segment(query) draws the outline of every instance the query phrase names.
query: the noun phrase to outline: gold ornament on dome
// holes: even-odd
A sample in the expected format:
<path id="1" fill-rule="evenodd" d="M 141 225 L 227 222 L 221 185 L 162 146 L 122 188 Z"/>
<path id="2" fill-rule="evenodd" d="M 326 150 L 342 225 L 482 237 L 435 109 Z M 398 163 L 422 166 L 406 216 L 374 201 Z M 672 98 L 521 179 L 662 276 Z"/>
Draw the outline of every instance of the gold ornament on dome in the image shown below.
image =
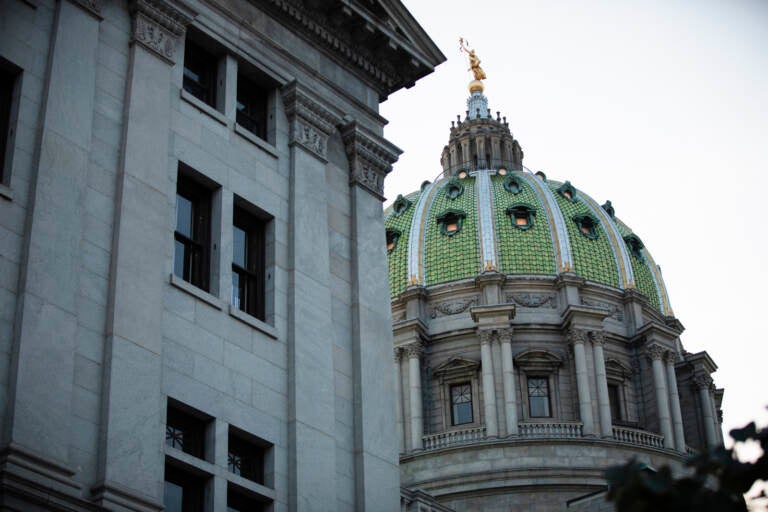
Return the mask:
<path id="1" fill-rule="evenodd" d="M 481 61 L 474 50 L 469 48 L 469 42 L 462 38 L 460 38 L 460 46 L 459 48 L 461 52 L 467 53 L 469 60 L 469 66 L 468 70 L 472 72 L 474 77 L 474 80 L 470 82 L 469 87 L 470 92 L 478 91 L 482 92 L 484 87 L 482 80 L 488 78 L 480 65 Z"/>

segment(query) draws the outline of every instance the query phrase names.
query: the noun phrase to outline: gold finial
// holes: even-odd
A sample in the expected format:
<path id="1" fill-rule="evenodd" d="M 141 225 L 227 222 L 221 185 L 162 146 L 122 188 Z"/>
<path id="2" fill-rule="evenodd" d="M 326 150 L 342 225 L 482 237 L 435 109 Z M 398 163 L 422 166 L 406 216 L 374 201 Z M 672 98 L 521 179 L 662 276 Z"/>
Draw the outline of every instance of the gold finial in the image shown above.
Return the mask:
<path id="1" fill-rule="evenodd" d="M 482 92 L 484 87 L 482 80 L 488 78 L 480 65 L 481 61 L 473 49 L 468 48 L 469 42 L 460 37 L 460 51 L 468 54 L 470 68 L 469 66 L 468 70 L 473 72 L 474 78 L 475 79 L 470 82 L 469 87 L 470 92 L 478 91 Z"/>

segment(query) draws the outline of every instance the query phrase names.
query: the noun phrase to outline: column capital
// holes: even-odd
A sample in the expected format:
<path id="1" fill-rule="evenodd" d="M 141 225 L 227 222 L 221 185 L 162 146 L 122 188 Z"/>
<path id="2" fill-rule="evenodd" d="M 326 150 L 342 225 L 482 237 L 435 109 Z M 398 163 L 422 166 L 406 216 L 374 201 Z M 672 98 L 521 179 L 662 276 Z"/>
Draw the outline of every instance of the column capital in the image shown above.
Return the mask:
<path id="1" fill-rule="evenodd" d="M 588 338 L 587 331 L 578 328 L 570 327 L 567 331 L 567 337 L 569 342 L 574 345 L 580 344 L 583 345 L 587 342 Z"/>
<path id="2" fill-rule="evenodd" d="M 653 361 L 656 360 L 662 360 L 667 349 L 656 343 L 648 345 L 645 349 L 645 355 Z"/>
<path id="3" fill-rule="evenodd" d="M 323 161 L 327 161 L 327 140 L 341 120 L 339 116 L 333 112 L 312 95 L 306 88 L 294 81 L 282 88 L 282 97 L 286 115 L 289 121 L 290 129 L 290 136 L 289 141 L 291 145 L 298 144 Z"/>
<path id="4" fill-rule="evenodd" d="M 104 19 L 101 15 L 101 0 L 70 0 L 70 2 L 74 4 L 79 6 L 99 20 Z"/>
<path id="5" fill-rule="evenodd" d="M 481 346 L 490 344 L 492 340 L 493 334 L 491 330 L 479 330 L 478 333 L 480 340 Z"/>
<path id="6" fill-rule="evenodd" d="M 606 342 L 605 333 L 602 331 L 591 331 L 589 334 L 590 339 L 594 345 L 604 347 Z"/>
<path id="7" fill-rule="evenodd" d="M 408 344 L 401 347 L 404 352 L 409 359 L 414 358 L 419 358 L 423 354 L 424 348 L 422 342 L 413 342 Z"/>
<path id="8" fill-rule="evenodd" d="M 192 21 L 191 17 L 183 13 L 165 0 L 131 0 L 129 7 L 132 17 L 132 34 L 131 39 L 132 43 L 137 43 L 167 62 L 172 65 L 175 61 L 176 49 L 180 39 L 184 36 L 188 24 Z"/>
<path id="9" fill-rule="evenodd" d="M 709 390 L 713 383 L 713 379 L 709 375 L 702 373 L 696 373 L 693 378 L 693 382 L 695 386 L 699 389 L 705 389 Z"/>
<path id="10" fill-rule="evenodd" d="M 341 129 L 341 134 L 350 167 L 350 177 L 349 181 L 351 186 L 360 186 L 383 202 L 384 180 L 386 176 L 392 169 L 392 164 L 397 161 L 402 151 L 385 139 L 362 127 L 357 121 L 352 120 L 345 123 Z"/>
<path id="11" fill-rule="evenodd" d="M 514 329 L 510 327 L 511 328 L 500 329 L 498 332 L 498 336 L 501 343 L 510 343 L 512 340 L 513 333 Z"/>
<path id="12" fill-rule="evenodd" d="M 393 351 L 393 358 L 395 363 L 400 363 L 403 357 L 403 353 L 404 351 L 402 347 L 395 347 Z"/>
<path id="13" fill-rule="evenodd" d="M 674 351 L 671 350 L 667 350 L 664 356 L 664 362 L 668 365 L 673 365 L 676 363 L 677 357 Z"/>

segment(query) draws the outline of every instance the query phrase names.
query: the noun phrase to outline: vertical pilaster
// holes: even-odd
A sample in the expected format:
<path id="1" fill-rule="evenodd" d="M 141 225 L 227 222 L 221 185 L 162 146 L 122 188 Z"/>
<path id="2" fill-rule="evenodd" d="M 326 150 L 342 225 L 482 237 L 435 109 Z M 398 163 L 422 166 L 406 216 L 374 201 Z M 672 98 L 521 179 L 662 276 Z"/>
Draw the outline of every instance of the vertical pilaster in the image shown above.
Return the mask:
<path id="1" fill-rule="evenodd" d="M 71 428 L 72 399 L 77 341 L 77 297 L 80 290 L 80 256 L 87 174 L 91 147 L 99 28 L 98 3 L 88 9 L 78 3 L 63 0 L 56 3 L 48 57 L 46 92 L 43 103 L 34 182 L 30 188 L 29 205 L 21 267 L 8 392 L 8 417 L 3 426 L 3 445 L 10 445 L 4 472 L 18 458 L 23 458 L 26 469 L 37 468 L 44 460 L 47 466 L 39 475 L 50 475 L 55 488 L 57 479 L 63 482 L 75 472 L 68 469 Z"/>
<path id="2" fill-rule="evenodd" d="M 117 195 L 111 264 L 112 268 L 107 319 L 107 341 L 104 362 L 100 482 L 92 490 L 96 502 L 108 508 L 141 507 L 162 501 L 163 452 L 157 434 L 164 417 L 161 384 L 163 292 L 170 274 L 173 225 L 169 214 L 169 167 L 171 75 L 176 53 L 190 18 L 163 0 L 134 0 L 129 5 L 132 16 L 132 34 L 125 102 L 122 160 L 118 173 Z"/>
<path id="3" fill-rule="evenodd" d="M 420 358 L 423 351 L 423 346 L 417 342 L 405 346 L 404 348 L 408 359 L 409 373 L 410 422 L 410 430 L 411 434 L 410 445 L 410 450 L 415 451 L 423 449 L 423 427 L 422 394 L 421 377 Z"/>
<path id="4" fill-rule="evenodd" d="M 593 344 L 593 353 L 597 392 L 600 428 L 602 437 L 612 437 L 612 422 L 610 405 L 607 382 L 604 353 L 605 337 L 604 333 L 600 331 L 594 331 L 589 334 Z"/>
<path id="5" fill-rule="evenodd" d="M 670 412 L 665 372 L 662 361 L 665 352 L 664 348 L 657 344 L 652 344 L 646 348 L 646 354 L 650 359 L 652 364 L 653 380 L 656 398 L 657 410 L 661 431 L 664 437 L 664 448 L 674 448 L 674 436 L 670 416 Z"/>
<path id="6" fill-rule="evenodd" d="M 336 497 L 335 475 L 336 469 L 333 345 L 328 335 L 332 330 L 329 236 L 325 224 L 328 213 L 328 198 L 325 171 L 327 160 L 327 139 L 334 131 L 338 120 L 320 101 L 294 81 L 281 91 L 289 124 L 290 182 L 288 329 L 288 387 L 289 403 L 288 442 L 289 510 L 294 511 L 313 510 L 321 503 L 328 509 L 335 509 Z"/>
<path id="7" fill-rule="evenodd" d="M 590 393 L 589 378 L 586 360 L 585 349 L 585 344 L 587 340 L 587 333 L 579 329 L 572 328 L 568 330 L 568 338 L 573 347 L 579 405 L 580 416 L 583 427 L 583 431 L 584 435 L 594 435 L 594 423 Z"/>
<path id="8" fill-rule="evenodd" d="M 380 362 L 389 359 L 392 350 L 391 309 L 388 291 L 387 259 L 383 234 L 385 230 L 382 206 L 384 180 L 401 152 L 398 148 L 356 122 L 352 121 L 342 126 L 341 133 L 349 163 L 352 213 L 352 327 L 354 376 L 355 462 L 357 481 L 357 510 L 396 509 L 399 483 L 398 454 L 396 448 L 397 426 L 391 414 L 395 399 L 392 374 L 380 371 Z"/>
<path id="9" fill-rule="evenodd" d="M 694 383 L 698 391 L 702 413 L 705 432 L 706 447 L 711 448 L 718 445 L 718 439 L 715 427 L 715 421 L 714 414 L 710 392 L 710 387 L 712 383 L 712 378 L 705 374 L 697 374 L 694 378 Z"/>
<path id="10" fill-rule="evenodd" d="M 505 408 L 505 416 L 508 435 L 517 435 L 519 430 L 518 425 L 518 406 L 515 383 L 516 379 L 515 375 L 511 348 L 512 328 L 500 330 L 499 337 L 501 348 L 501 358 Z"/>
<path id="11" fill-rule="evenodd" d="M 405 448 L 405 430 L 403 420 L 402 380 L 402 373 L 401 369 L 403 349 L 398 347 L 394 349 L 394 364 L 396 408 L 397 433 L 398 437 L 399 452 L 404 454 Z"/>
<path id="12" fill-rule="evenodd" d="M 676 450 L 684 453 L 686 449 L 681 409 L 675 369 L 675 356 L 674 352 L 670 351 L 666 353 L 664 360 L 665 362 L 672 422 L 675 439 L 674 445 Z"/>
<path id="13" fill-rule="evenodd" d="M 491 347 L 492 333 L 488 330 L 481 330 L 479 333 L 481 348 L 482 381 L 486 432 L 487 437 L 498 437 L 498 425 L 494 378 L 493 373 L 493 363 L 491 353 Z"/>

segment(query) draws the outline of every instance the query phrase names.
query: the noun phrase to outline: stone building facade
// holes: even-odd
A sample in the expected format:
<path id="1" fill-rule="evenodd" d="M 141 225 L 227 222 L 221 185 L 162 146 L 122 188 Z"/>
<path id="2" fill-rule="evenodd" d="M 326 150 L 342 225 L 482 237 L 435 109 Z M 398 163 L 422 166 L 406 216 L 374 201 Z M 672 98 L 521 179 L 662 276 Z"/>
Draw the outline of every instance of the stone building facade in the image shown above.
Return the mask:
<path id="1" fill-rule="evenodd" d="M 551 180 L 542 173 L 532 173 L 522 165 L 522 151 L 501 114 L 492 115 L 480 81 L 471 82 L 465 117 L 458 116 L 442 154 L 443 177 L 397 199 L 385 213 L 394 337 L 394 363 L 402 486 L 430 494 L 438 503 L 453 510 L 536 511 L 611 509 L 598 492 L 605 488 L 604 469 L 635 457 L 653 467 L 679 464 L 687 453 L 722 443 L 720 406 L 723 390 L 715 388 L 710 374 L 718 368 L 706 353 L 688 354 L 679 340 L 684 327 L 673 315 L 660 270 L 639 237 L 618 218 L 610 201 L 601 205 L 571 183 Z"/>
<path id="2" fill-rule="evenodd" d="M 0 507 L 4 510 L 270 510 L 396 510 L 399 492 L 394 383 L 388 369 L 392 344 L 381 205 L 383 180 L 401 151 L 383 138 L 378 102 L 428 73 L 445 58 L 399 1 L 167 0 L 1 0 L 0 5 L 0 257 Z"/>

